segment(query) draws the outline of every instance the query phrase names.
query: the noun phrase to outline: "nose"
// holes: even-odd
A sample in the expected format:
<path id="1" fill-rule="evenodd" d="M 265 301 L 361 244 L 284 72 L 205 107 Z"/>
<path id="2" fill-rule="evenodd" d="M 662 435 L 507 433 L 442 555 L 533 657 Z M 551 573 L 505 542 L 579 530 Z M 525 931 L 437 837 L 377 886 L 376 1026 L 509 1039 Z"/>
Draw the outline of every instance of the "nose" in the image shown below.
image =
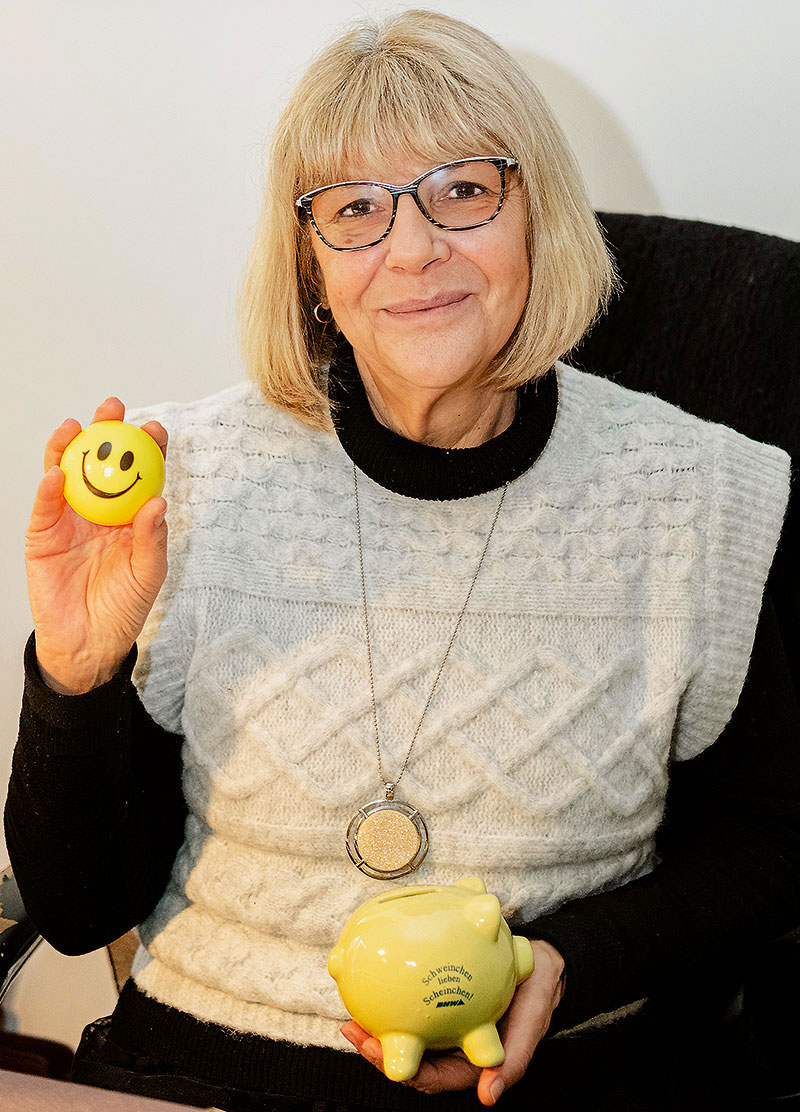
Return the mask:
<path id="1" fill-rule="evenodd" d="M 432 262 L 449 257 L 450 249 L 445 232 L 429 221 L 419 209 L 412 196 L 406 194 L 398 198 L 395 220 L 391 231 L 385 241 L 386 247 L 386 265 L 414 272 L 420 272 Z"/>

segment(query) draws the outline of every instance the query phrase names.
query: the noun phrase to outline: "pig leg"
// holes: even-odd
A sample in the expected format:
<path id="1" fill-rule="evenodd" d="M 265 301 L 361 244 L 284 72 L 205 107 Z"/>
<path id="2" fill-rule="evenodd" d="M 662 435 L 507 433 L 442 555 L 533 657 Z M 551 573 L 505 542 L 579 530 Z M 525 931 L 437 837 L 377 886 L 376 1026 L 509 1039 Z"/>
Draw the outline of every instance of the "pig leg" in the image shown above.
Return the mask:
<path id="1" fill-rule="evenodd" d="M 380 1040 L 382 1046 L 384 1063 L 384 1071 L 387 1077 L 396 1081 L 403 1081 L 412 1078 L 418 1070 L 424 1049 L 422 1041 L 414 1035 L 402 1033 L 390 1033 L 382 1036 Z"/>
<path id="2" fill-rule="evenodd" d="M 482 1068 L 496 1066 L 502 1063 L 505 1056 L 503 1047 L 498 1035 L 496 1027 L 490 1022 L 475 1029 L 466 1035 L 461 1045 L 464 1052 L 470 1062 Z"/>

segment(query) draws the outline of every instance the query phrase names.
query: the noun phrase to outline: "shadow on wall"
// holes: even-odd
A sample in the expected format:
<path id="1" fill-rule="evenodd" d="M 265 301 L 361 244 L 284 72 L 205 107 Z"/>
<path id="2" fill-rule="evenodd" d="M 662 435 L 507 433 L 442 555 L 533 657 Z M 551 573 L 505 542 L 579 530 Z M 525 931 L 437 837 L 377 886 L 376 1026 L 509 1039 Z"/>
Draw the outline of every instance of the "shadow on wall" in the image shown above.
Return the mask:
<path id="1" fill-rule="evenodd" d="M 598 210 L 652 214 L 663 214 L 662 204 L 629 137 L 618 120 L 602 100 L 573 73 L 545 59 L 525 52 L 511 51 L 512 55 L 537 85 L 547 100 L 570 143 L 585 177 L 593 206 Z"/>

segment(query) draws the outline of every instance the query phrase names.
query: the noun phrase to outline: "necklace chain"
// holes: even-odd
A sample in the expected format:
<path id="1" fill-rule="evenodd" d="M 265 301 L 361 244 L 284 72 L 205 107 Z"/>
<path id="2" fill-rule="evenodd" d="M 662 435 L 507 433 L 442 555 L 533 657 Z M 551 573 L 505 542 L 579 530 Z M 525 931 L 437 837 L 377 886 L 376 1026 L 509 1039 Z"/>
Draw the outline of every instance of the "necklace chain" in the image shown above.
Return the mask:
<path id="1" fill-rule="evenodd" d="M 395 781 L 387 781 L 383 768 L 379 737 L 377 710 L 366 592 L 357 469 L 353 462 L 356 520 L 364 622 L 375 741 L 379 775 L 385 787 L 387 800 L 393 800 L 395 790 L 405 771 L 420 730 L 437 688 L 438 684 L 466 611 L 487 552 L 507 492 L 508 482 L 505 483 L 477 566 L 429 695 L 399 773 Z"/>

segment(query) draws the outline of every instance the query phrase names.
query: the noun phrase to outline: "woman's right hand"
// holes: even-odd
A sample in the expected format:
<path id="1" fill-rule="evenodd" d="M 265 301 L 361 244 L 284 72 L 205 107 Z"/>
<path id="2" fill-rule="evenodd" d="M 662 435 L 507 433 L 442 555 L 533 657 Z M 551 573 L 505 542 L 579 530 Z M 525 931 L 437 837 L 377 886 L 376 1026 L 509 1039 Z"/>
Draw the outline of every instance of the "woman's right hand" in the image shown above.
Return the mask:
<path id="1" fill-rule="evenodd" d="M 65 447 L 82 430 L 78 422 L 70 418 L 55 430 L 45 448 L 45 474 L 38 488 L 26 536 L 25 554 L 30 603 L 35 626 L 37 659 L 43 679 L 52 688 L 67 695 L 85 692 L 111 679 L 129 653 L 155 601 L 167 572 L 167 549 L 166 502 L 162 497 L 152 498 L 142 507 L 130 525 L 114 527 L 96 525 L 79 516 L 64 500 L 64 474 L 58 465 Z M 109 398 L 97 408 L 92 421 L 124 419 L 124 406 L 118 398 Z M 153 420 L 143 426 L 166 454 L 167 434 L 163 426 Z"/>

